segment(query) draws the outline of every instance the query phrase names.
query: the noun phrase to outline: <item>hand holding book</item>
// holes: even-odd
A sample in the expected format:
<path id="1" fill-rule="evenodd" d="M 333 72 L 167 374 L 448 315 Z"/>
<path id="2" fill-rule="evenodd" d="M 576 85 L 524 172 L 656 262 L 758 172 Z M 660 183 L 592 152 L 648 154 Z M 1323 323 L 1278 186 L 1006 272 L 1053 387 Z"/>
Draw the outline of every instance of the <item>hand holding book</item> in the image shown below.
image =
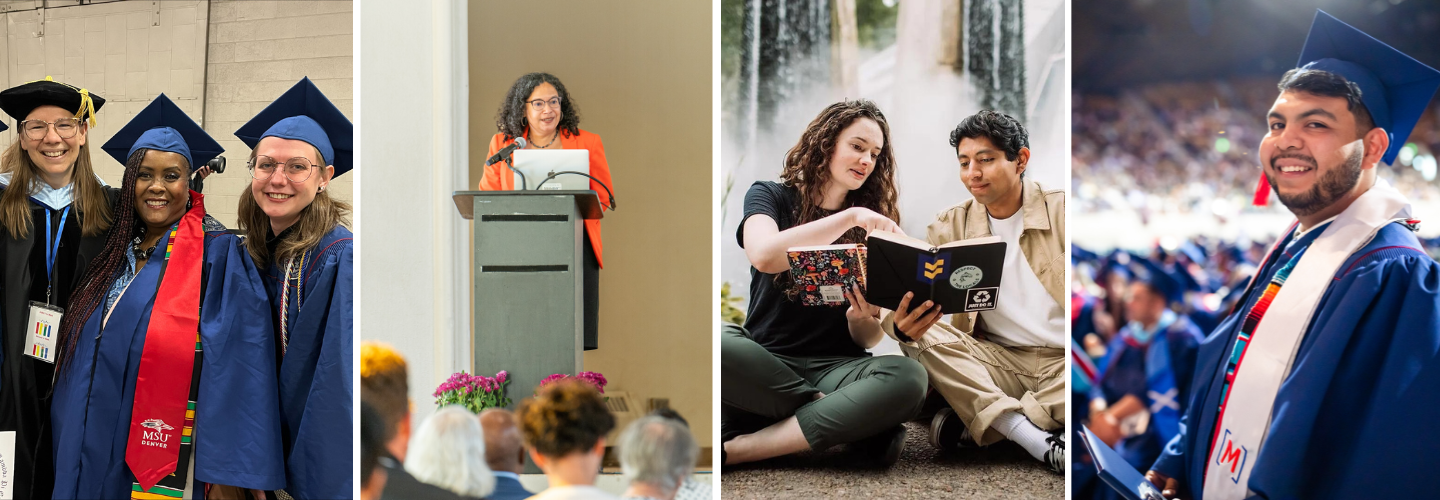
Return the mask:
<path id="1" fill-rule="evenodd" d="M 913 340 L 918 338 L 943 317 L 940 305 L 928 300 L 911 310 L 910 303 L 914 296 L 914 292 L 906 292 L 895 312 L 894 331 L 899 336 Z"/>

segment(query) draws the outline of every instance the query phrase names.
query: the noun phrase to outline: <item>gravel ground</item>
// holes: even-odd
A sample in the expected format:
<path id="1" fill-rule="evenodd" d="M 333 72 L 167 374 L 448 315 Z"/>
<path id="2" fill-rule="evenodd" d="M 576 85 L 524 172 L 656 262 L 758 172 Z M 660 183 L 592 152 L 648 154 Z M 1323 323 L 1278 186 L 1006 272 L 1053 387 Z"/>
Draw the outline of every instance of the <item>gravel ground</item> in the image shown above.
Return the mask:
<path id="1" fill-rule="evenodd" d="M 907 423 L 907 443 L 899 462 L 886 471 L 856 467 L 857 457 L 842 446 L 825 452 L 813 452 L 754 463 L 726 467 L 721 477 L 721 488 L 724 499 L 774 498 L 779 499 L 857 498 L 874 499 L 907 498 L 956 498 L 1055 499 L 1064 498 L 1064 477 L 1049 471 L 1045 465 L 1031 457 L 1017 445 L 1007 441 L 982 449 L 969 449 L 943 454 L 929 445 L 925 427 L 917 423 Z"/>

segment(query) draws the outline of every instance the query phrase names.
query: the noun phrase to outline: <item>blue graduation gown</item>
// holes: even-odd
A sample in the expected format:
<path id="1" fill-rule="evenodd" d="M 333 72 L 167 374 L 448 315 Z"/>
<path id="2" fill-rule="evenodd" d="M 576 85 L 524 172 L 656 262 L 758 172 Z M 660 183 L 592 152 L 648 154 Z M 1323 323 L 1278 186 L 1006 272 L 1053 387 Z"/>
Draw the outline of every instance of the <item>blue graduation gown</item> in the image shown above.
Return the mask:
<path id="1" fill-rule="evenodd" d="M 286 313 L 289 327 L 288 347 L 279 366 L 279 381 L 286 460 L 286 491 L 296 498 L 349 498 L 352 494 L 352 463 L 353 289 L 353 243 L 351 231 L 338 226 L 327 234 L 310 254 L 302 273 L 303 290 L 298 301 L 292 288 Z M 272 264 L 267 271 L 266 288 L 273 308 L 278 309 L 284 287 L 283 266 Z M 272 310 L 277 334 L 279 312 Z"/>
<path id="2" fill-rule="evenodd" d="M 1345 261 L 1322 297 L 1313 320 L 1301 341 L 1291 371 L 1277 393 L 1267 438 L 1254 460 L 1248 487 L 1261 498 L 1419 498 L 1432 494 L 1428 479 L 1440 472 L 1435 450 L 1440 450 L 1440 434 L 1430 425 L 1440 406 L 1440 304 L 1440 266 L 1422 251 L 1417 238 L 1405 227 L 1392 222 L 1381 229 L 1372 241 Z M 1151 468 L 1179 480 L 1187 498 L 1200 498 L 1218 411 L 1226 366 L 1243 319 L 1262 291 L 1252 290 L 1237 309 L 1199 346 L 1191 399 L 1177 434 Z M 1318 229 L 1293 242 L 1288 234 L 1281 243 L 1288 256 L 1308 247 L 1318 234 Z M 1271 263 L 1257 273 L 1257 283 L 1268 284 L 1279 266 Z"/>
<path id="3" fill-rule="evenodd" d="M 206 280 L 201 303 L 200 335 L 203 354 L 195 415 L 194 480 L 197 487 L 201 482 L 267 490 L 282 487 L 284 479 L 272 325 L 266 321 L 254 321 L 270 312 L 262 279 L 247 251 L 235 236 L 222 232 L 206 232 L 204 269 Z M 56 468 L 54 498 L 129 498 L 134 477 L 124 462 L 136 380 L 150 317 L 162 274 L 162 260 L 156 259 L 141 269 L 118 301 L 102 331 L 103 310 L 97 309 L 89 317 L 78 340 L 74 357 L 57 378 L 51 412 Z M 157 248 L 163 248 L 169 236 L 162 238 Z"/>

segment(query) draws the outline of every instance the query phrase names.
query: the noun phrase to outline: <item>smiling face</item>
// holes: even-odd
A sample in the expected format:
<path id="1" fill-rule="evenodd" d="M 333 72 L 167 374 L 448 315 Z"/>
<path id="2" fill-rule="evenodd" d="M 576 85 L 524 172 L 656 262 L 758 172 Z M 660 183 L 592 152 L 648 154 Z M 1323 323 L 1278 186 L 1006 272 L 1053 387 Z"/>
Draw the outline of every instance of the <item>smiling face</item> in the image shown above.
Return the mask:
<path id="1" fill-rule="evenodd" d="M 184 156 L 177 153 L 151 150 L 146 153 L 138 169 L 135 184 L 135 209 L 140 218 L 149 229 L 163 230 L 176 222 L 183 216 L 188 198 L 188 186 L 189 168 Z"/>
<path id="2" fill-rule="evenodd" d="M 277 164 L 273 174 L 252 180 L 251 192 L 257 204 L 270 219 L 273 231 L 278 234 L 298 220 L 300 212 L 312 202 L 321 186 L 327 185 L 333 175 L 333 165 L 320 168 L 312 166 L 308 177 L 302 182 L 293 182 L 285 175 L 287 170 L 285 163 L 292 158 L 301 157 L 306 159 L 313 165 L 321 165 L 318 150 L 307 142 L 276 137 L 265 137 L 255 146 L 254 155 L 272 158 Z"/>
<path id="3" fill-rule="evenodd" d="M 68 139 L 62 138 L 53 126 L 47 126 L 44 137 L 38 140 L 30 139 L 23 129 L 19 135 L 21 147 L 26 151 L 30 159 L 41 171 L 47 181 L 63 180 L 66 184 L 79 155 L 80 147 L 86 144 L 87 132 L 86 124 L 82 122 L 74 136 Z M 27 115 L 26 120 L 34 120 L 54 123 L 58 121 L 74 118 L 74 114 L 58 106 L 46 105 L 35 108 Z M 27 128 L 32 124 L 26 123 L 22 128 Z"/>
<path id="4" fill-rule="evenodd" d="M 1022 147 L 1014 160 L 1007 159 L 1004 151 L 997 147 L 988 137 L 981 136 L 972 138 L 964 138 L 959 141 L 957 151 L 961 177 L 968 190 L 979 204 L 990 205 L 1013 196 L 1021 189 L 1021 175 L 1027 166 L 1030 149 Z"/>
<path id="5" fill-rule="evenodd" d="M 559 99 L 559 95 L 555 87 L 551 84 L 541 82 L 532 92 L 526 100 L 525 108 L 527 120 L 529 124 L 532 138 L 549 138 L 555 133 L 562 115 L 560 106 L 549 104 Z M 538 100 L 545 102 L 538 111 L 534 106 L 533 103 Z"/>
<path id="6" fill-rule="evenodd" d="M 864 184 L 874 170 L 876 161 L 884 149 L 884 134 L 877 122 L 869 118 L 858 118 L 840 131 L 828 167 L 830 182 L 849 191 L 857 190 Z"/>
<path id="7" fill-rule="evenodd" d="M 1358 196 L 1357 187 L 1366 164 L 1365 132 L 1359 132 L 1356 118 L 1343 98 L 1320 96 L 1306 92 L 1286 91 L 1279 96 L 1268 114 L 1268 133 L 1262 140 L 1259 153 L 1267 179 L 1283 204 L 1296 216 L 1307 216 L 1332 209 L 1336 203 L 1350 195 Z"/>

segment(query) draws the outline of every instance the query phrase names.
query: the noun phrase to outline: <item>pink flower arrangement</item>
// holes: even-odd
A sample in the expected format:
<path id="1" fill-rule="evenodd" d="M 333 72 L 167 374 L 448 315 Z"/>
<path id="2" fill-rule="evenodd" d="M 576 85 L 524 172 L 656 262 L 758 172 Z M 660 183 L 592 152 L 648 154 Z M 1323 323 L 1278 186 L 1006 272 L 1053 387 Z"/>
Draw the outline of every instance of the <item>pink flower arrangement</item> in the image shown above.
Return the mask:
<path id="1" fill-rule="evenodd" d="M 473 412 L 478 413 L 488 408 L 503 407 L 509 405 L 510 401 L 505 394 L 505 387 L 508 383 L 508 373 L 502 370 L 493 377 L 472 375 L 463 371 L 454 374 L 437 388 L 432 396 L 436 398 L 437 406 L 456 404 L 461 405 Z"/>
<path id="2" fill-rule="evenodd" d="M 595 387 L 600 393 L 604 394 L 604 388 L 608 383 L 607 379 L 601 374 L 596 372 L 583 371 L 572 377 L 566 374 L 554 374 L 545 378 L 540 383 L 540 387 L 560 380 L 571 378 L 577 379 L 588 383 Z"/>

